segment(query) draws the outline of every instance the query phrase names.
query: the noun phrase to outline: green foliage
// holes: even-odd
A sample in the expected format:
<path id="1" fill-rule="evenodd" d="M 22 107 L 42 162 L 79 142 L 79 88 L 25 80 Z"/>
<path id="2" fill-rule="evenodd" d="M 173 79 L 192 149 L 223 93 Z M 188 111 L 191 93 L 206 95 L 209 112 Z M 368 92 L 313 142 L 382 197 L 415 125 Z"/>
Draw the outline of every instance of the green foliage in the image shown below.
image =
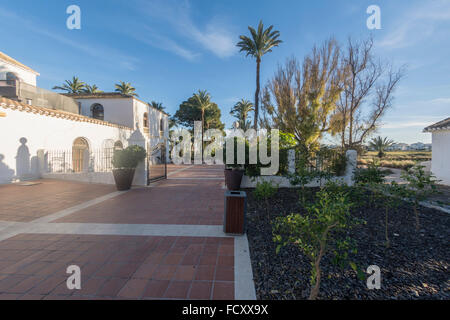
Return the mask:
<path id="1" fill-rule="evenodd" d="M 134 91 L 136 90 L 129 82 L 119 81 L 119 83 L 117 84 L 115 84 L 115 91 L 124 95 L 129 96 L 133 96 L 138 97 L 138 94 Z"/>
<path id="2" fill-rule="evenodd" d="M 380 136 L 374 138 L 369 142 L 369 146 L 371 147 L 378 152 L 378 157 L 380 158 L 384 157 L 386 149 L 394 144 L 394 141 L 389 139 L 386 136 L 384 139 Z"/>
<path id="3" fill-rule="evenodd" d="M 71 80 L 65 80 L 65 81 L 62 86 L 55 86 L 51 89 L 56 90 L 60 90 L 65 91 L 70 94 L 79 94 L 83 92 L 86 88 L 86 83 L 82 81 L 80 81 L 78 77 L 74 76 Z"/>
<path id="4" fill-rule="evenodd" d="M 430 196 L 435 193 L 437 193 L 437 189 L 436 185 L 439 181 L 435 176 L 430 173 L 426 173 L 424 169 L 425 167 L 421 165 L 416 165 L 402 174 L 402 178 L 408 182 L 408 185 L 406 197 L 410 199 L 414 202 L 414 209 L 416 220 L 416 229 L 419 230 L 420 224 L 418 213 L 419 202 L 426 200 Z"/>
<path id="5" fill-rule="evenodd" d="M 319 291 L 321 275 L 321 269 L 320 265 L 322 257 L 328 252 L 333 252 L 335 256 L 334 261 L 342 266 L 348 261 L 348 253 L 355 253 L 354 243 L 348 239 L 340 239 L 336 237 L 338 232 L 349 228 L 356 222 L 350 215 L 350 210 L 352 203 L 350 202 L 348 192 L 341 188 L 335 184 L 329 183 L 326 187 L 316 194 L 316 202 L 307 208 L 308 215 L 295 214 L 291 214 L 285 217 L 280 217 L 275 220 L 273 227 L 274 242 L 278 243 L 276 252 L 279 252 L 283 246 L 290 244 L 294 245 L 304 253 L 311 260 L 311 284 L 315 287 L 311 288 L 310 299 L 315 299 Z"/>
<path id="6" fill-rule="evenodd" d="M 379 163 L 374 160 L 370 163 L 369 163 L 367 168 L 366 169 L 360 168 L 357 169 L 355 173 L 355 182 L 359 184 L 374 184 L 383 183 L 385 174 L 380 168 Z"/>
<path id="7" fill-rule="evenodd" d="M 386 248 L 390 248 L 389 227 L 389 213 L 395 211 L 399 207 L 401 203 L 403 198 L 407 195 L 405 187 L 393 181 L 391 184 L 378 184 L 379 192 L 385 196 L 382 202 L 385 208 L 385 237 L 386 243 L 385 241 Z"/>
<path id="8" fill-rule="evenodd" d="M 250 101 L 243 99 L 240 100 L 240 101 L 235 104 L 230 112 L 231 116 L 232 115 L 238 120 L 239 124 L 239 128 L 245 131 L 249 129 L 251 126 L 250 122 L 248 119 L 248 115 L 250 111 L 254 111 L 254 109 L 253 105 Z"/>
<path id="9" fill-rule="evenodd" d="M 267 181 L 262 181 L 264 182 L 258 182 L 255 189 L 253 193 L 256 199 L 259 200 L 264 201 L 265 206 L 266 210 L 266 214 L 269 221 L 270 220 L 269 203 L 269 199 L 273 197 L 277 192 L 278 190 L 278 186 L 274 186 L 271 182 Z"/>
<path id="10" fill-rule="evenodd" d="M 199 103 L 197 98 L 198 94 L 195 94 L 186 100 L 182 102 L 179 107 L 175 114 L 172 118 L 176 124 L 189 129 L 193 131 L 194 125 L 194 121 L 201 121 L 202 119 L 202 107 Z M 217 104 L 210 101 L 207 107 L 203 109 L 204 112 L 203 117 L 203 124 L 205 129 L 216 129 L 223 130 L 225 125 L 221 121 L 221 112 Z"/>
<path id="11" fill-rule="evenodd" d="M 347 164 L 347 158 L 345 154 L 343 153 L 339 153 L 334 157 L 332 158 L 331 163 L 330 169 L 332 173 L 333 173 L 337 176 L 344 176 Z"/>
<path id="12" fill-rule="evenodd" d="M 122 150 L 115 150 L 112 161 L 114 168 L 119 169 L 127 168 L 128 169 L 136 168 L 139 163 L 140 162 L 145 159 L 146 155 L 145 149 L 141 147 L 136 145 L 132 145 Z"/>
<path id="13" fill-rule="evenodd" d="M 271 182 L 267 181 L 262 181 L 264 182 L 258 182 L 253 192 L 256 199 L 261 200 L 266 200 L 272 197 L 277 193 L 278 189 L 278 187 L 274 186 Z"/>

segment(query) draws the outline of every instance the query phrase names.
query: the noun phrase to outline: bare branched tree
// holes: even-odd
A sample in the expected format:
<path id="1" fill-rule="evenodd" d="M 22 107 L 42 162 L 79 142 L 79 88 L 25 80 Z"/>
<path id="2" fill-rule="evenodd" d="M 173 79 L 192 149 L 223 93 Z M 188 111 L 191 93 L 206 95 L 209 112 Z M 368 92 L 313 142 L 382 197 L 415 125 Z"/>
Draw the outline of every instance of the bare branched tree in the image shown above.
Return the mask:
<path id="1" fill-rule="evenodd" d="M 340 95 L 335 112 L 331 120 L 331 132 L 333 136 L 339 137 L 341 144 L 344 149 L 354 148 L 358 149 L 361 145 L 380 125 L 380 121 L 387 111 L 392 105 L 394 91 L 404 74 L 404 66 L 396 71 L 390 66 L 374 58 L 372 54 L 373 44 L 373 40 L 369 39 L 364 41 L 355 41 L 349 38 L 347 46 L 342 58 L 343 85 L 343 89 Z"/>

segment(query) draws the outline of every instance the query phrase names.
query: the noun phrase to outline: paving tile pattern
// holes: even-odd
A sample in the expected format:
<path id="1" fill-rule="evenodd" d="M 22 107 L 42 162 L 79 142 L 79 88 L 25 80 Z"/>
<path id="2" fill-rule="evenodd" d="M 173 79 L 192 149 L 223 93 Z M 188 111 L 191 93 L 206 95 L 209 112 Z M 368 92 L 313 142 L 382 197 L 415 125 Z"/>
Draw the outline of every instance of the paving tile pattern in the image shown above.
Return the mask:
<path id="1" fill-rule="evenodd" d="M 98 184 L 89 184 L 74 182 L 44 179 L 46 180 L 32 181 L 37 184 L 26 186 L 18 184 L 0 185 L 0 221 L 5 221 L 28 222 L 33 220 L 71 207 L 107 194 L 116 191 L 115 186 Z"/>
<path id="2" fill-rule="evenodd" d="M 221 299 L 234 299 L 234 239 L 215 237 L 164 237 L 142 236 L 80 235 L 45 234 L 20 234 L 0 242 L 0 299 Z M 67 277 L 66 268 L 73 263 L 81 268 L 81 290 L 68 290 L 66 283 Z"/>

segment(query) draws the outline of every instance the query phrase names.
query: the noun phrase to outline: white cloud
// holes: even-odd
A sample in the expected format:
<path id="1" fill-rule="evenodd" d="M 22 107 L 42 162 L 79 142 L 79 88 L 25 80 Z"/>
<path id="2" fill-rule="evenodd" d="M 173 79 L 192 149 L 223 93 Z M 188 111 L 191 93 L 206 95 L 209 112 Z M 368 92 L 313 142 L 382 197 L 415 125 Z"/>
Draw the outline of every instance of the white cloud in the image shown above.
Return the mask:
<path id="1" fill-rule="evenodd" d="M 141 27 L 147 31 L 144 38 L 140 36 L 136 35 L 132 35 L 135 39 L 149 45 L 166 51 L 172 52 L 177 55 L 182 57 L 190 61 L 192 61 L 200 55 L 192 51 L 181 46 L 171 39 L 156 32 L 152 29 L 146 26 Z"/>
<path id="2" fill-rule="evenodd" d="M 425 5 L 416 6 L 408 10 L 404 11 L 404 14 L 400 16 L 397 24 L 391 27 L 393 31 L 386 35 L 384 38 L 377 42 L 378 45 L 385 48 L 401 48 L 408 47 L 428 38 L 437 30 L 437 24 L 444 21 L 450 21 L 450 1 L 445 1 L 426 2 Z"/>
<path id="3" fill-rule="evenodd" d="M 176 33 L 176 36 L 183 38 L 183 41 L 192 44 L 192 42 L 199 44 L 205 49 L 211 52 L 219 58 L 226 58 L 233 55 L 236 51 L 234 37 L 225 22 L 223 22 L 217 17 L 211 19 L 203 28 L 192 21 L 192 11 L 190 7 L 190 3 L 186 0 L 183 2 L 153 0 L 149 2 L 141 2 L 139 7 L 141 11 L 146 13 L 152 21 L 156 19 L 165 21 Z M 192 51 L 184 48 L 172 39 L 158 35 L 160 43 L 152 42 L 155 46 L 166 48 L 179 54 L 180 48 L 191 53 L 187 55 L 189 60 L 191 55 L 197 56 Z"/>
<path id="4" fill-rule="evenodd" d="M 119 65 L 123 68 L 132 71 L 136 69 L 135 64 L 139 59 L 121 53 L 111 48 L 101 46 L 97 44 L 87 43 L 82 43 L 67 38 L 59 34 L 50 31 L 30 21 L 30 20 L 18 15 L 13 12 L 0 8 L 0 18 L 11 20 L 9 23 L 15 24 L 19 23 L 24 27 L 34 33 L 47 37 L 60 43 L 71 47 L 91 56 L 99 59 L 99 61 L 106 61 L 110 64 Z"/>

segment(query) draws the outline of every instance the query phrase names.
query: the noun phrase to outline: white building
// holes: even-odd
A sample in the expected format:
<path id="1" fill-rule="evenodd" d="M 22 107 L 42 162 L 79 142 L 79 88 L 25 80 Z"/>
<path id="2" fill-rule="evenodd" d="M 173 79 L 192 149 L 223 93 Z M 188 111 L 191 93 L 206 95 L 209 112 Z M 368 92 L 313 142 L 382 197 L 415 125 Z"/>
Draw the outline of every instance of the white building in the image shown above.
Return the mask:
<path id="1" fill-rule="evenodd" d="M 54 93 L 35 86 L 37 72 L 0 52 L 0 107 L 0 135 L 2 139 L 0 146 L 0 183 L 7 183 L 11 181 L 47 177 L 95 182 L 113 183 L 111 159 L 114 148 L 127 147 L 130 143 L 142 145 L 150 155 L 160 151 L 159 159 L 164 158 L 161 146 L 167 147 L 168 135 L 168 114 L 155 109 L 137 98 L 115 93 L 107 93 L 71 96 Z M 136 175 L 135 184 L 144 185 L 148 183 L 150 158 Z M 26 91 L 21 89 L 27 87 Z"/>
<path id="2" fill-rule="evenodd" d="M 450 185 L 450 117 L 424 129 L 424 132 L 428 132 L 432 134 L 432 160 L 431 171 L 438 179 L 442 180 L 441 184 Z"/>

